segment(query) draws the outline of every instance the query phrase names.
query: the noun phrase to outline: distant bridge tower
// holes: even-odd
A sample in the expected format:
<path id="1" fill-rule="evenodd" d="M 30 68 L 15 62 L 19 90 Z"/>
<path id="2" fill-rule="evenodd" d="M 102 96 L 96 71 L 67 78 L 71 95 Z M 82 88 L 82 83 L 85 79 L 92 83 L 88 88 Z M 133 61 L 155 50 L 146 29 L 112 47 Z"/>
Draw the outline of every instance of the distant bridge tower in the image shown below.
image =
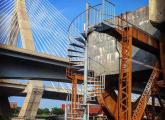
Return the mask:
<path id="1" fill-rule="evenodd" d="M 9 37 L 10 43 L 8 44 L 15 45 L 16 45 L 16 42 L 18 35 L 19 30 L 20 32 L 22 43 L 22 45 L 24 49 L 28 49 L 34 51 L 35 51 L 35 47 L 34 42 L 30 25 L 26 9 L 26 0 L 16 0 L 16 5 L 15 3 L 16 8 L 15 10 L 14 17 L 16 17 L 17 22 L 14 21 L 14 27 L 12 26 L 13 30 L 12 28 L 11 33 Z M 35 119 L 35 117 L 37 113 L 41 98 L 42 98 L 43 90 L 43 86 L 42 81 L 38 81 L 34 80 L 36 81 L 31 81 L 27 87 L 27 95 L 24 102 L 18 117 L 20 118 L 18 119 L 26 119 L 30 120 Z M 14 32 L 15 32 L 15 34 L 11 34 Z"/>

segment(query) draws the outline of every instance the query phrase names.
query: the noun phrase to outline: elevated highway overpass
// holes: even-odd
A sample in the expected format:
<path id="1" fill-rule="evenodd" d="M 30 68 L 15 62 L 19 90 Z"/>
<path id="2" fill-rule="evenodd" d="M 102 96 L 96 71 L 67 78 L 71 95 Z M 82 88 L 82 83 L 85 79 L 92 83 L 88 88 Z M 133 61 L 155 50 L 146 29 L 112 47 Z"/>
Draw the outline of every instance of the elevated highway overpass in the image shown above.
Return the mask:
<path id="1" fill-rule="evenodd" d="M 71 83 L 71 80 L 67 79 L 66 76 L 66 68 L 69 67 L 69 60 L 65 58 L 61 58 L 45 54 L 39 53 L 32 51 L 24 49 L 17 48 L 4 45 L 0 45 L 0 57 L 1 55 L 0 64 L 0 79 L 17 79 L 40 80 L 53 81 L 60 82 Z M 132 73 L 133 81 L 133 89 L 132 87 L 133 92 L 138 94 L 143 92 L 145 85 L 149 78 L 152 71 L 151 69 L 147 69 L 149 70 L 136 71 Z M 117 86 L 118 74 L 114 74 L 112 75 L 108 75 L 107 78 L 111 80 L 112 86 L 115 85 L 117 89 Z M 161 96 L 164 96 L 163 98 L 165 98 L 164 91 L 164 89 L 163 88 Z M 14 87 L 12 88 L 19 91 L 18 87 L 15 89 Z M 52 96 L 47 96 L 50 100 Z M 110 81 L 105 81 L 107 82 L 106 85 Z M 78 81 L 81 82 L 83 81 Z M 5 86 L 4 89 L 5 91 Z M 51 89 L 50 87 L 49 90 Z"/>
<path id="2" fill-rule="evenodd" d="M 4 81 L 0 81 L 0 97 L 1 95 L 12 96 L 16 96 L 25 97 L 27 93 L 28 87 L 28 83 L 24 83 L 13 80 L 2 80 Z M 55 87 L 44 86 L 43 88 L 44 90 L 42 98 L 47 99 L 62 100 L 66 100 L 68 93 L 71 92 L 69 89 L 66 89 Z"/>
<path id="3" fill-rule="evenodd" d="M 59 81 L 60 79 L 60 82 L 71 82 L 65 76 L 65 71 L 69 64 L 68 61 L 69 63 L 68 59 L 63 58 L 59 58 L 57 57 L 39 53 L 29 50 L 16 48 L 14 47 L 4 45 L 0 45 L 0 58 L 1 56 L 0 64 L 1 68 L 0 69 L 0 79 L 19 79 L 38 80 L 44 80 Z"/>

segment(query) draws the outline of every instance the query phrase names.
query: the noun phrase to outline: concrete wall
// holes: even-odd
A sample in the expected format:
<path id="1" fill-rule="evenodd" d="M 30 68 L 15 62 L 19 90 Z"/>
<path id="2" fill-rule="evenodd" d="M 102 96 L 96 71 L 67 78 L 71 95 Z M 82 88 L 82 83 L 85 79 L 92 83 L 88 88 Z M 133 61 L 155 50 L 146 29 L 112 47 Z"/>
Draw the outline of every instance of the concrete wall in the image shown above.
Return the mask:
<path id="1" fill-rule="evenodd" d="M 97 62 L 94 62 L 92 60 L 89 60 L 93 62 L 88 62 L 90 63 L 90 69 L 94 69 L 98 74 L 102 72 L 104 72 L 104 68 L 106 70 L 106 74 L 109 74 L 118 73 L 119 67 L 119 55 L 116 49 L 116 39 L 108 35 L 101 33 L 94 32 L 90 34 L 89 39 L 89 56 Z M 133 24 L 137 26 L 143 30 L 159 38 L 159 32 L 157 32 L 156 28 L 152 27 L 152 26 L 149 20 L 149 12 L 148 7 L 143 7 L 133 12 L 129 12 L 128 15 L 128 21 Z M 133 59 L 143 62 L 143 63 L 148 65 L 152 65 L 154 64 L 156 59 L 155 56 L 150 53 L 144 51 L 139 49 L 140 48 L 133 47 Z M 145 67 L 135 64 L 133 64 L 133 71 L 143 70 L 144 69 L 149 69 Z M 120 50 L 120 44 L 118 43 L 117 45 Z"/>
<path id="2" fill-rule="evenodd" d="M 153 25 L 159 29 L 164 31 L 165 30 L 164 26 L 165 28 L 165 6 L 164 2 L 165 2 L 164 0 L 149 0 L 149 18 Z"/>

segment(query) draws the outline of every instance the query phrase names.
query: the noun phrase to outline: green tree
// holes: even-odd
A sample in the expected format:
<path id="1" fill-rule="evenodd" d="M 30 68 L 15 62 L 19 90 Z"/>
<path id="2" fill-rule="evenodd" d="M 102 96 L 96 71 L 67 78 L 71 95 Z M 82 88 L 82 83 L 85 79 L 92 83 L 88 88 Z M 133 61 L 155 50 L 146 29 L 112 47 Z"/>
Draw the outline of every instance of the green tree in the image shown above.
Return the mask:
<path id="1" fill-rule="evenodd" d="M 21 107 L 16 107 L 18 108 L 13 108 L 11 109 L 11 113 L 16 115 L 19 114 L 20 108 Z"/>
<path id="2" fill-rule="evenodd" d="M 48 108 L 44 108 L 44 109 L 39 108 L 37 112 L 38 115 L 49 115 L 50 112 Z"/>
<path id="3" fill-rule="evenodd" d="M 57 115 L 59 115 L 64 114 L 64 110 L 60 108 L 55 108 L 57 107 L 53 108 L 52 107 L 51 113 Z"/>
<path id="4" fill-rule="evenodd" d="M 44 114 L 43 113 L 42 109 L 39 108 L 37 112 L 38 115 Z"/>
<path id="5" fill-rule="evenodd" d="M 48 115 L 50 112 L 48 108 L 44 108 L 43 110 L 43 114 Z"/>

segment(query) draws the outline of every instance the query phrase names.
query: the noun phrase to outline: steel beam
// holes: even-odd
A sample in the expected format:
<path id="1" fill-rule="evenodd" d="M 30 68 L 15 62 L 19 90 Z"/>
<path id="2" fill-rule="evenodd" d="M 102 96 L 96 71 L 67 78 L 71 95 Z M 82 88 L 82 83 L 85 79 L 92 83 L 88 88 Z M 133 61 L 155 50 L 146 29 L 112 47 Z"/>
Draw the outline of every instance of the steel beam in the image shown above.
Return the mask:
<path id="1" fill-rule="evenodd" d="M 27 93 L 27 88 L 28 84 L 26 83 L 15 82 L 14 80 L 14 83 L 11 79 L 11 81 L 6 81 L 8 82 L 4 81 L 0 82 L 1 83 L 0 86 L 0 95 L 2 96 L 6 95 L 7 96 L 14 96 L 25 97 Z M 43 88 L 44 92 L 43 90 L 43 94 L 42 98 L 47 99 L 63 100 L 66 100 L 66 98 L 68 94 L 69 89 L 65 89 L 56 87 L 52 87 L 44 86 Z"/>
<path id="2" fill-rule="evenodd" d="M 65 70 L 68 65 L 67 59 L 58 58 L 54 57 L 48 57 L 48 55 L 41 54 L 37 54 L 34 52 L 33 52 L 26 50 L 22 51 L 19 49 L 12 49 L 10 46 L 10 49 L 6 48 L 0 47 L 0 58 L 1 56 L 0 63 L 0 79 L 27 79 L 31 80 L 31 79 L 35 80 L 39 79 L 40 80 L 49 80 L 53 81 L 70 82 L 65 76 Z"/>

